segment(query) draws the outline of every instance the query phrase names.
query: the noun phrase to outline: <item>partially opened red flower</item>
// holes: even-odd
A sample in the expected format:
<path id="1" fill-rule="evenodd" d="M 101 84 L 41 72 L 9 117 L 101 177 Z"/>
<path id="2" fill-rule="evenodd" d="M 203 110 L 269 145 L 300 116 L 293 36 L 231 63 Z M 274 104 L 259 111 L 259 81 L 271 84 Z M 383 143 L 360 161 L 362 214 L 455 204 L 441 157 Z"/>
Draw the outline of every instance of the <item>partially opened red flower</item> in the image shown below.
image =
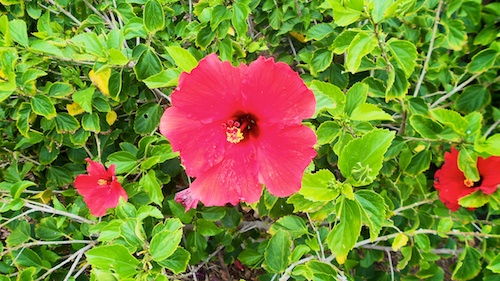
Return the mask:
<path id="1" fill-rule="evenodd" d="M 478 158 L 477 165 L 480 177 L 479 182 L 474 182 L 466 178 L 463 172 L 458 167 L 458 151 L 452 147 L 451 152 L 446 152 L 444 156 L 444 164 L 435 174 L 434 186 L 438 191 L 440 200 L 452 211 L 456 211 L 460 208 L 459 199 L 470 194 L 476 190 L 480 190 L 485 194 L 491 194 L 495 192 L 500 184 L 500 157 Z"/>
<path id="2" fill-rule="evenodd" d="M 199 201 L 208 206 L 220 206 L 230 203 L 234 205 L 241 201 L 252 203 L 259 200 L 263 183 L 273 195 L 284 197 L 292 194 L 300 189 L 303 172 L 316 154 L 313 146 L 316 142 L 315 132 L 301 123 L 303 119 L 311 117 L 315 109 L 315 96 L 305 85 L 297 73 L 285 64 L 261 57 L 249 65 L 232 66 L 229 62 L 221 62 L 214 53 L 200 61 L 198 66 L 189 73 L 181 74 L 178 87 L 172 94 L 172 106 L 165 111 L 160 124 L 160 132 L 168 138 L 174 150 L 180 152 L 180 156 L 188 175 L 196 178 L 189 188 L 176 194 L 176 201 L 181 202 L 188 210 L 195 207 Z"/>
<path id="3" fill-rule="evenodd" d="M 86 160 L 89 164 L 87 168 L 88 175 L 78 175 L 75 180 L 74 185 L 77 190 L 84 198 L 84 200 L 90 210 L 91 214 L 95 216 L 102 216 L 106 214 L 107 209 L 117 207 L 120 197 L 122 197 L 126 200 L 128 200 L 127 194 L 118 181 L 115 175 L 115 165 L 111 165 L 108 170 L 100 163 L 87 158 Z"/>

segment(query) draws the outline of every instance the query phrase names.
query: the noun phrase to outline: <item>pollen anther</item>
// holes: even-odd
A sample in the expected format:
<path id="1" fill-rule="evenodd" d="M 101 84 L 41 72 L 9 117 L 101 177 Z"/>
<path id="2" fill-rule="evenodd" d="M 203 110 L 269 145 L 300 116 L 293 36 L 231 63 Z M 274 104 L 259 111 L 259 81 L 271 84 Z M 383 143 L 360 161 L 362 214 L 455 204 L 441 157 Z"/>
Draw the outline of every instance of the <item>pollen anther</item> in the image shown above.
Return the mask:
<path id="1" fill-rule="evenodd" d="M 104 179 L 100 179 L 97 181 L 98 185 L 103 186 L 108 184 L 108 181 Z"/>
<path id="2" fill-rule="evenodd" d="M 239 143 L 240 141 L 244 139 L 243 133 L 242 132 L 240 128 L 233 126 L 231 127 L 226 128 L 226 134 L 227 138 L 226 138 L 228 142 L 235 144 Z"/>
<path id="3" fill-rule="evenodd" d="M 469 179 L 465 179 L 464 181 L 464 185 L 468 187 L 473 187 L 474 185 L 474 181 L 473 181 Z"/>

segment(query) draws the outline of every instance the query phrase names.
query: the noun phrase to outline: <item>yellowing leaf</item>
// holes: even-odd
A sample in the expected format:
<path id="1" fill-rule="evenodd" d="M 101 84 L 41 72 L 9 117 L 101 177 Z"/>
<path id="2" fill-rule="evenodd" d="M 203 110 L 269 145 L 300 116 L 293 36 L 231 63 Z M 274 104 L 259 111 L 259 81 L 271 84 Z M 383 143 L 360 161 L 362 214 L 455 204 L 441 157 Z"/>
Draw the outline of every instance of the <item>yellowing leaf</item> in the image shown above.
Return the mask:
<path id="1" fill-rule="evenodd" d="M 395 238 L 392 244 L 392 247 L 393 251 L 399 251 L 399 249 L 407 244 L 408 240 L 408 236 L 402 233 L 399 233 Z"/>
<path id="2" fill-rule="evenodd" d="M 105 69 L 101 69 L 96 72 L 95 73 L 93 69 L 89 72 L 89 76 L 93 84 L 96 85 L 99 90 L 104 94 L 108 96 L 110 95 L 109 92 L 109 81 L 111 74 L 111 69 L 109 68 L 103 68 Z"/>
<path id="3" fill-rule="evenodd" d="M 0 79 L 5 80 L 7 80 L 7 76 L 5 74 L 1 69 L 0 72 Z"/>
<path id="4" fill-rule="evenodd" d="M 114 111 L 113 110 L 109 111 L 106 115 L 106 121 L 109 125 L 113 125 L 117 118 L 117 113 Z"/>
<path id="5" fill-rule="evenodd" d="M 84 112 L 84 109 L 78 104 L 74 102 L 70 104 L 67 104 L 66 107 L 68 112 L 71 116 L 75 116 L 80 114 Z"/>
<path id="6" fill-rule="evenodd" d="M 305 35 L 299 33 L 294 31 L 290 31 L 289 34 L 300 42 L 302 43 L 306 43 L 307 42 L 306 37 Z"/>
<path id="7" fill-rule="evenodd" d="M 233 36 L 235 35 L 235 32 L 233 28 L 231 27 L 230 26 L 227 32 L 228 35 Z"/>

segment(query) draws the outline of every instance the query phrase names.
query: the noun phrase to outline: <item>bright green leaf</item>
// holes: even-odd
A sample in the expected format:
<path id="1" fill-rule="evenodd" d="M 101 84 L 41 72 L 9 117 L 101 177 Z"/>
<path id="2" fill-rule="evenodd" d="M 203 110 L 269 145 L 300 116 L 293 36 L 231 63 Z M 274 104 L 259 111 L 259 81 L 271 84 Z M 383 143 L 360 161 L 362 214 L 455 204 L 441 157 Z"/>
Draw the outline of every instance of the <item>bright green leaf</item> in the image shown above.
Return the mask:
<path id="1" fill-rule="evenodd" d="M 273 273 L 277 273 L 284 272 L 288 266 L 290 262 L 291 254 L 291 243 L 290 235 L 284 230 L 279 229 L 270 239 L 264 254 L 264 267 L 268 272 Z"/>
<path id="2" fill-rule="evenodd" d="M 93 248 L 85 253 L 88 263 L 93 266 L 102 269 L 107 270 L 111 269 L 121 278 L 130 277 L 137 273 L 139 262 L 136 258 L 131 255 L 125 246 L 118 244 L 111 244 L 113 245 L 98 246 Z"/>

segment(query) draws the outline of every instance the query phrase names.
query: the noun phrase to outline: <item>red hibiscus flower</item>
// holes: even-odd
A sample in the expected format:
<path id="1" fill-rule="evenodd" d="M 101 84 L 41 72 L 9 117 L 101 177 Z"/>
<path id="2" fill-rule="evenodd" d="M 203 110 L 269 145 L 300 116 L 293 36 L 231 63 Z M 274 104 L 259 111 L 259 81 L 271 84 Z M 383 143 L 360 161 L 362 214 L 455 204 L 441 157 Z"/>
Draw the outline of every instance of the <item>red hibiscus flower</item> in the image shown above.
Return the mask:
<path id="1" fill-rule="evenodd" d="M 116 207 L 119 201 L 119 198 L 122 197 L 126 200 L 128 200 L 128 195 L 117 180 L 115 174 L 115 165 L 111 165 L 108 170 L 100 163 L 91 160 L 88 157 L 86 160 L 89 164 L 87 168 L 88 175 L 78 175 L 75 180 L 74 185 L 77 190 L 84 198 L 84 200 L 90 210 L 91 214 L 95 216 L 102 216 L 106 214 L 107 209 Z"/>
<path id="2" fill-rule="evenodd" d="M 232 66 L 229 62 L 221 62 L 214 53 L 200 61 L 198 66 L 189 73 L 181 74 L 178 87 L 172 94 L 172 106 L 165 111 L 160 123 L 160 132 L 168 138 L 174 150 L 180 152 L 180 156 L 188 175 L 196 178 L 189 188 L 176 194 L 176 201 L 182 203 L 188 210 L 195 207 L 199 201 L 208 206 L 220 206 L 230 203 L 234 205 L 241 201 L 252 203 L 259 200 L 263 183 L 273 195 L 284 197 L 292 194 L 300 189 L 303 172 L 316 154 L 313 145 L 317 142 L 313 130 L 301 124 L 302 120 L 313 116 L 315 108 L 315 97 L 296 73 L 288 65 L 261 57 L 249 65 Z"/>
<path id="3" fill-rule="evenodd" d="M 466 178 L 463 172 L 458 167 L 458 156 L 459 152 L 452 147 L 451 152 L 446 152 L 444 156 L 445 161 L 443 165 L 435 174 L 434 186 L 438 192 L 440 200 L 452 211 L 457 211 L 460 207 L 458 202 L 460 198 L 468 195 L 477 190 L 481 190 L 485 194 L 491 194 L 495 192 L 500 184 L 500 173 L 498 172 L 500 167 L 500 157 L 489 157 L 485 159 L 480 157 L 477 162 L 477 167 L 480 175 L 480 179 L 478 182 L 474 182 Z"/>

